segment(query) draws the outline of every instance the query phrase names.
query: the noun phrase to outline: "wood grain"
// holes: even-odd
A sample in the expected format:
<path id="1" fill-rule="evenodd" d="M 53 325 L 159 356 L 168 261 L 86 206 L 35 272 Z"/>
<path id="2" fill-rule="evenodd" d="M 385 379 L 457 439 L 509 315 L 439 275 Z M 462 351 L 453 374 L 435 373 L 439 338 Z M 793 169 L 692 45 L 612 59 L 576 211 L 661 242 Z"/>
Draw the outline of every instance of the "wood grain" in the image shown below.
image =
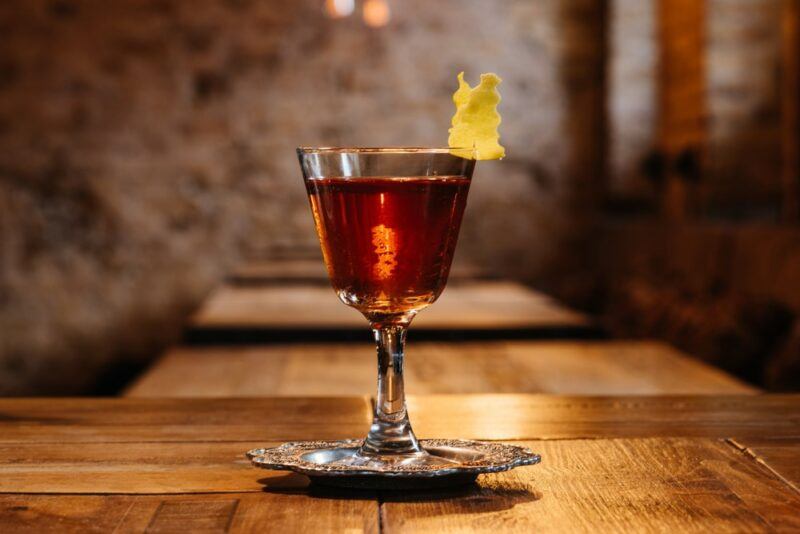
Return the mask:
<path id="1" fill-rule="evenodd" d="M 765 435 L 760 437 L 736 438 L 729 440 L 732 444 L 757 461 L 763 464 L 773 471 L 800 494 L 800 437 L 788 438 L 773 438 Z"/>
<path id="2" fill-rule="evenodd" d="M 787 531 L 800 529 L 800 496 L 771 473 L 720 440 L 671 438 L 527 442 L 528 446 L 542 453 L 544 461 L 539 465 L 481 479 L 481 487 L 447 494 L 407 495 L 387 499 L 380 508 L 384 532 L 692 532 L 740 532 Z"/>
<path id="3" fill-rule="evenodd" d="M 270 328 L 287 330 L 330 329 L 368 330 L 365 319 L 359 312 L 341 303 L 330 287 L 307 285 L 276 285 L 249 287 L 224 286 L 214 293 L 191 319 L 190 326 L 195 329 L 208 328 Z M 585 316 L 565 308 L 550 298 L 518 284 L 509 282 L 475 282 L 450 285 L 434 305 L 420 313 L 413 323 L 414 330 L 507 329 L 518 329 L 560 327 L 589 327 L 589 321 Z"/>
<path id="4" fill-rule="evenodd" d="M 114 496 L 94 495 L 45 496 L 41 495 L 0 495 L 0 531 L 20 533 L 76 533 L 99 532 L 129 533 L 188 532 L 196 533 L 305 532 L 333 532 L 378 533 L 378 503 L 374 498 L 353 496 L 349 499 L 317 498 L 294 488 L 256 494 L 167 495 L 163 496 L 121 495 Z"/>
<path id="5" fill-rule="evenodd" d="M 571 531 L 666 531 L 687 532 L 792 531 L 800 529 L 800 493 L 794 484 L 800 439 L 800 395 L 589 397 L 526 395 L 452 395 L 414 397 L 411 406 L 418 433 L 491 439 L 525 436 L 524 444 L 543 454 L 542 464 L 480 479 L 480 485 L 442 492 L 397 494 L 322 490 L 309 487 L 306 477 L 251 468 L 241 454 L 248 448 L 286 439 L 284 435 L 302 431 L 297 439 L 314 439 L 339 433 L 350 424 L 362 436 L 369 421 L 365 398 L 261 399 L 0 399 L 0 532 L 248 532 L 351 531 L 356 532 Z M 532 441 L 530 437 L 570 438 Z M 283 436 L 271 441 L 261 436 Z"/>
<path id="6" fill-rule="evenodd" d="M 460 436 L 465 438 L 498 440 L 630 437 L 711 437 L 716 438 L 737 437 L 800 437 L 800 395 L 716 396 L 663 396 L 597 397 L 487 394 L 483 395 L 445 395 L 411 396 L 408 403 L 411 421 L 418 436 L 424 438 Z"/>
<path id="7" fill-rule="evenodd" d="M 542 393 L 603 395 L 654 394 L 749 394 L 758 390 L 724 373 L 685 355 L 665 344 L 651 341 L 622 342 L 616 341 L 537 342 L 525 341 L 450 343 L 416 343 L 412 340 L 408 347 L 406 363 L 407 389 L 413 394 L 462 393 Z M 128 389 L 126 395 L 136 397 L 216 397 L 302 395 L 335 395 L 372 394 L 375 387 L 374 347 L 370 344 L 330 343 L 326 344 L 295 344 L 241 347 L 179 347 L 169 351 Z"/>
<path id="8" fill-rule="evenodd" d="M 311 434 L 317 439 L 341 439 L 364 434 L 371 421 L 371 403 L 367 397 L 338 398 L 191 399 L 97 399 L 75 398 L 0 399 L 0 443 L 78 443 L 216 441 L 281 441 L 307 438 Z"/>
<path id="9" fill-rule="evenodd" d="M 231 532 L 255 532 L 267 529 L 286 531 L 311 531 L 350 528 L 358 532 L 377 530 L 380 501 L 380 522 L 385 532 L 538 531 L 641 531 L 658 530 L 724 532 L 787 530 L 800 528 L 800 494 L 766 468 L 721 439 L 647 438 L 637 439 L 556 440 L 520 442 L 544 455 L 542 465 L 480 478 L 480 485 L 442 492 L 390 494 L 312 490 L 302 476 L 282 475 L 262 478 L 262 472 L 250 468 L 252 491 L 244 493 L 181 495 L 75 495 L 49 496 L 24 494 L 0 496 L 0 531 L 55 531 L 98 531 L 107 532 L 117 528 L 123 532 L 187 530 L 205 532 L 228 524 Z M 230 445 L 217 443 L 209 446 L 221 450 Z M 133 459 L 137 463 L 147 462 L 143 454 Z M 197 463 L 209 462 L 209 457 L 201 455 Z M 144 476 L 133 471 L 132 481 Z M 77 472 L 73 479 L 90 478 Z M 82 493 L 85 482 L 73 489 Z M 104 491 L 101 481 L 93 491 Z M 174 478 L 181 479 L 185 473 L 177 471 Z"/>
<path id="10" fill-rule="evenodd" d="M 58 493 L 157 494 L 261 491 L 263 485 L 259 480 L 284 476 L 280 473 L 254 470 L 243 454 L 252 448 L 278 445 L 278 442 L 255 441 L 251 442 L 229 442 L 161 443 L 145 442 L 123 443 L 31 443 L 0 446 L 0 493 Z"/>
<path id="11" fill-rule="evenodd" d="M 602 397 L 499 394 L 413 396 L 409 397 L 409 409 L 415 429 L 423 437 L 461 437 L 479 439 L 526 439 L 683 436 L 714 437 L 756 437 L 789 438 L 800 437 L 800 395 L 717 396 L 658 396 Z M 0 443 L 99 443 L 122 442 L 281 441 L 295 439 L 336 439 L 363 436 L 371 420 L 371 409 L 368 400 L 361 397 L 336 398 L 195 399 L 0 399 Z"/>

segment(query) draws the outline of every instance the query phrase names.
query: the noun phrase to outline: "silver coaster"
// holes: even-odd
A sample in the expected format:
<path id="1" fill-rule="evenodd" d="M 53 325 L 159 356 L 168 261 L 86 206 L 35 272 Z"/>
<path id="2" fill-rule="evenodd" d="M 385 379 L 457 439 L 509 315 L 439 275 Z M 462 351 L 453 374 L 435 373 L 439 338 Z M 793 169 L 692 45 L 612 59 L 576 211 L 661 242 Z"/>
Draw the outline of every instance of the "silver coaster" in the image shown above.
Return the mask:
<path id="1" fill-rule="evenodd" d="M 264 469 L 293 471 L 309 476 L 313 482 L 320 485 L 377 489 L 403 489 L 445 487 L 475 482 L 477 475 L 505 471 L 521 466 L 538 464 L 542 457 L 526 448 L 500 443 L 445 439 L 419 440 L 426 453 L 420 456 L 402 458 L 390 465 L 356 454 L 363 441 L 354 439 L 340 441 L 310 441 L 285 443 L 275 448 L 260 448 L 249 451 L 247 455 L 254 465 Z"/>

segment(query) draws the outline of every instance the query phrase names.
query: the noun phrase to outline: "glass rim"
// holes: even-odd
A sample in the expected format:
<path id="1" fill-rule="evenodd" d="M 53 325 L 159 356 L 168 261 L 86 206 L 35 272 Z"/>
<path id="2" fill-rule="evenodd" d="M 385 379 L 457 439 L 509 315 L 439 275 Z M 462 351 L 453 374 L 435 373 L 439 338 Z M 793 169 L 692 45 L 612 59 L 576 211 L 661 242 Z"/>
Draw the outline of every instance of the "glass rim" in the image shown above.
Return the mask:
<path id="1" fill-rule="evenodd" d="M 341 147 L 330 146 L 322 147 L 300 146 L 296 149 L 299 154 L 339 154 L 354 153 L 379 154 L 450 154 L 454 151 L 469 151 L 475 153 L 476 147 L 418 147 L 411 146 L 405 147 Z"/>

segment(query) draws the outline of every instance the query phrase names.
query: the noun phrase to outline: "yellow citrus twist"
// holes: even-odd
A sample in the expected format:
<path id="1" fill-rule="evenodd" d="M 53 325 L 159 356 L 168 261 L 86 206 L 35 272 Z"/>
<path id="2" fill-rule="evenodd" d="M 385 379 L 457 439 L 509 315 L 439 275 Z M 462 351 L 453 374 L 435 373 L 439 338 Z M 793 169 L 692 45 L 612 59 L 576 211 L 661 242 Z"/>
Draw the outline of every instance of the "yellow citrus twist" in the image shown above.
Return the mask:
<path id="1" fill-rule="evenodd" d="M 477 160 L 489 160 L 503 158 L 506 150 L 499 143 L 499 137 L 498 128 L 501 122 L 501 116 L 497 110 L 497 106 L 502 98 L 496 88 L 502 81 L 495 73 L 482 74 L 478 85 L 472 89 L 464 79 L 464 73 L 460 72 L 458 76 L 459 87 L 453 95 L 453 101 L 456 107 L 456 111 L 452 119 L 448 143 L 451 148 L 463 148 L 474 147 L 474 155 Z M 469 158 L 473 157 L 473 150 L 465 151 L 452 150 L 454 154 Z"/>

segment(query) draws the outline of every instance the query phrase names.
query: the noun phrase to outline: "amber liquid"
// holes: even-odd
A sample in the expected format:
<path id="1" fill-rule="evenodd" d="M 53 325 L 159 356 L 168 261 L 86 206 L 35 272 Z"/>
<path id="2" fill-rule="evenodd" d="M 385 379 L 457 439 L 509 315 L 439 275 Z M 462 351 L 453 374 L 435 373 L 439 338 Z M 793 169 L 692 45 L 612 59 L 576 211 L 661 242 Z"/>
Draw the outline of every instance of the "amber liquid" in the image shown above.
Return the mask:
<path id="1" fill-rule="evenodd" d="M 422 309 L 436 300 L 446 284 L 469 188 L 469 179 L 461 177 L 382 177 L 378 178 L 329 178 L 308 180 L 307 187 L 325 261 L 332 284 L 342 300 L 371 318 L 405 314 Z"/>

